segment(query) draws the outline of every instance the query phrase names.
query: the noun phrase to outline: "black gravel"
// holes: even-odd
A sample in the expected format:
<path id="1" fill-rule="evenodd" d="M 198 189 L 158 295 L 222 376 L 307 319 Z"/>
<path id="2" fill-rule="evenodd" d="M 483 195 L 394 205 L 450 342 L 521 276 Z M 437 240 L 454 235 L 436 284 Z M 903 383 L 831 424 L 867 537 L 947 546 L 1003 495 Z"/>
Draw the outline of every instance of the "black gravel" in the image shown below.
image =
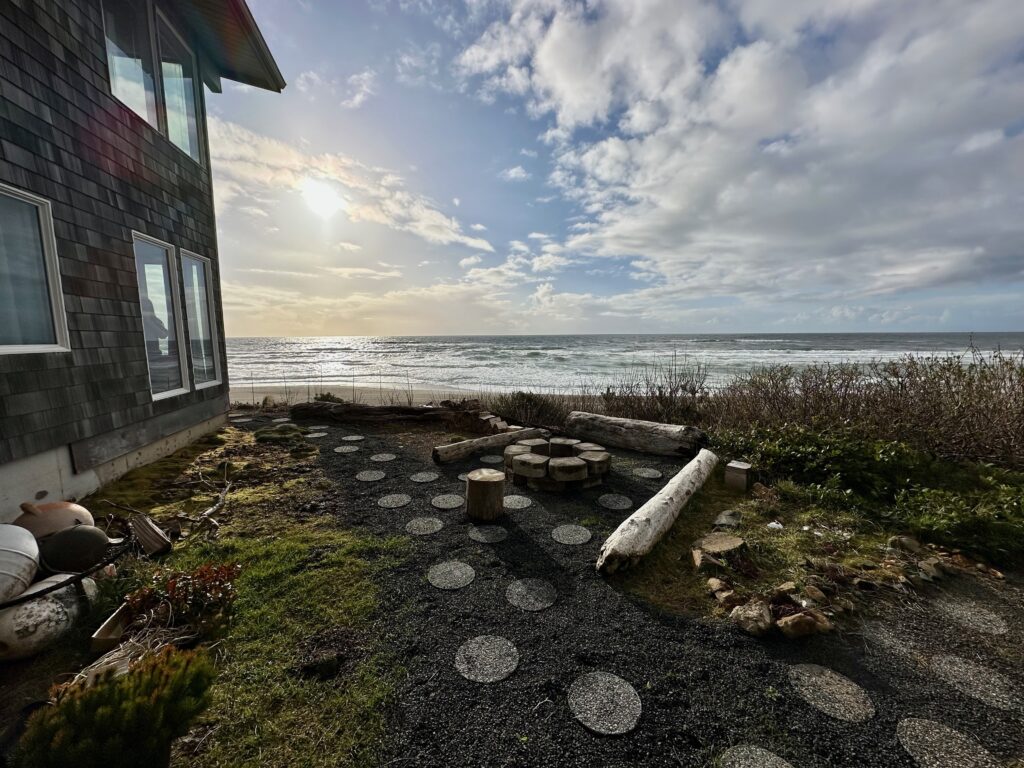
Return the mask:
<path id="1" fill-rule="evenodd" d="M 463 491 L 457 476 L 478 464 L 477 458 L 435 469 L 416 442 L 361 426 L 367 450 L 345 455 L 328 450 L 353 430 L 332 426 L 320 441 L 322 466 L 338 486 L 324 505 L 345 523 L 384 536 L 404 535 L 405 524 L 414 517 L 437 516 L 446 524 L 435 536 L 411 537 L 411 557 L 383 577 L 380 627 L 408 675 L 398 693 L 384 763 L 390 766 L 708 766 L 733 745 L 752 745 L 766 749 L 795 766 L 910 767 L 916 765 L 897 739 L 897 724 L 906 718 L 922 718 L 949 725 L 1005 761 L 1024 753 L 1024 721 L 1020 712 L 989 707 L 944 683 L 928 670 L 930 657 L 944 652 L 982 663 L 1021 687 L 1023 625 L 1020 586 L 1013 578 L 996 590 L 967 577 L 947 581 L 941 589 L 983 604 L 1006 620 L 1009 632 L 998 636 L 971 631 L 922 600 L 882 607 L 878 621 L 854 630 L 797 642 L 751 639 L 725 623 L 663 614 L 621 592 L 594 571 L 594 563 L 605 534 L 629 513 L 600 508 L 597 497 L 610 492 L 628 496 L 637 509 L 663 482 L 634 476 L 633 467 L 654 467 L 670 478 L 682 464 L 613 450 L 613 470 L 603 486 L 566 496 L 508 488 L 534 499 L 530 508 L 510 511 L 502 523 L 510 536 L 496 545 L 470 540 L 464 509 L 438 510 L 430 505 L 434 495 Z M 565 701 L 569 687 L 578 677 L 597 670 L 620 676 L 638 691 L 644 711 L 635 730 L 622 737 L 592 734 L 574 718 Z M 835 720 L 806 703 L 792 690 L 787 664 L 819 664 L 848 677 L 869 693 L 875 716 L 860 724 Z M 479 635 L 498 635 L 516 644 L 519 668 L 507 679 L 487 686 L 464 679 L 453 666 L 456 650 L 468 640 Z M 513 580 L 543 578 L 557 587 L 558 599 L 550 609 L 531 614 L 507 604 L 504 593 Z M 448 592 L 431 587 L 424 577 L 431 564 L 460 559 L 474 568 L 477 578 L 464 589 Z M 556 525 L 584 522 L 596 532 L 591 542 L 577 548 L 560 545 L 549 535 Z M 355 472 L 373 467 L 367 456 L 377 452 L 396 453 L 385 480 L 370 484 L 354 481 Z M 384 493 L 405 493 L 414 500 L 402 509 L 384 510 L 375 503 Z M 407 479 L 421 471 L 439 471 L 441 478 L 426 486 Z"/>

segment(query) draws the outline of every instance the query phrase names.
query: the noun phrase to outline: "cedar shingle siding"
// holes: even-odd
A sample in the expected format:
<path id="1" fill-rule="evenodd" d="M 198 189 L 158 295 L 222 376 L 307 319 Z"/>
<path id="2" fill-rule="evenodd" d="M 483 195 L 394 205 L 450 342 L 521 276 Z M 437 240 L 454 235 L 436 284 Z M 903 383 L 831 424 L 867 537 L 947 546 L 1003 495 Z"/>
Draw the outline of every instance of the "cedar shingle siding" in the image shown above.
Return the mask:
<path id="1" fill-rule="evenodd" d="M 71 443 L 77 471 L 113 457 L 98 446 L 106 434 L 133 426 L 128 446 L 123 433 L 110 443 L 130 450 L 224 411 L 227 387 L 223 339 L 218 339 L 223 384 L 155 402 L 151 400 L 132 239 L 133 230 L 212 259 L 217 332 L 223 327 L 210 174 L 110 94 L 100 0 L 0 0 L 0 181 L 51 200 L 72 352 L 0 355 L 0 464 Z M 90 439 L 88 451 L 76 450 L 75 442 Z M 182 354 L 188 357 L 187 327 Z M 177 21 L 172 7 L 167 16 Z"/>

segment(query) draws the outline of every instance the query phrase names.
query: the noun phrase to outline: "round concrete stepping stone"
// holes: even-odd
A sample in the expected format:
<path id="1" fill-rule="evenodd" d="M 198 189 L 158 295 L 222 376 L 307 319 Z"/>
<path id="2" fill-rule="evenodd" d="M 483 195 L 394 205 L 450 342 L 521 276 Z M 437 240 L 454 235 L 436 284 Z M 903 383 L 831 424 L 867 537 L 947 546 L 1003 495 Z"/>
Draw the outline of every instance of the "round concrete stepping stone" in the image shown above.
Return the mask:
<path id="1" fill-rule="evenodd" d="M 412 498 L 406 494 L 390 494 L 380 498 L 377 502 L 379 506 L 390 509 L 402 507 L 410 503 Z"/>
<path id="2" fill-rule="evenodd" d="M 940 723 L 925 719 L 909 718 L 901 721 L 897 727 L 897 736 L 900 743 L 921 768 L 998 768 L 1002 764 L 977 742 L 961 733 Z"/>
<path id="3" fill-rule="evenodd" d="M 351 441 L 349 442 L 361 441 L 365 439 L 365 437 L 360 435 L 348 435 L 341 438 L 344 441 Z"/>
<path id="4" fill-rule="evenodd" d="M 973 602 L 960 600 L 949 597 L 944 597 L 935 601 L 934 606 L 949 618 L 964 627 L 978 632 L 995 635 L 1005 634 L 1008 630 L 1006 622 L 997 614 Z"/>
<path id="5" fill-rule="evenodd" d="M 940 655 L 932 658 L 930 662 L 931 668 L 938 677 L 965 695 L 972 697 L 990 706 L 1005 710 L 1021 709 L 1021 700 L 1012 681 L 1001 674 L 984 666 L 954 655 Z"/>
<path id="6" fill-rule="evenodd" d="M 468 479 L 468 473 L 460 473 L 457 477 L 458 480 L 462 482 L 466 482 Z"/>
<path id="7" fill-rule="evenodd" d="M 439 479 L 439 474 L 434 472 L 418 472 L 410 476 L 410 481 L 418 483 L 427 483 Z"/>
<path id="8" fill-rule="evenodd" d="M 250 423 L 255 420 L 251 418 L 236 418 L 231 420 L 231 424 L 243 424 Z"/>
<path id="9" fill-rule="evenodd" d="M 381 480 L 386 476 L 384 471 L 377 470 L 365 470 L 367 471 L 362 471 L 356 474 L 356 479 L 361 482 L 375 482 Z"/>
<path id="10" fill-rule="evenodd" d="M 443 494 L 434 497 L 430 502 L 435 508 L 447 510 L 459 508 L 464 504 L 464 498 L 456 494 Z"/>
<path id="11" fill-rule="evenodd" d="M 286 423 L 290 422 L 290 418 L 289 418 L 281 417 L 283 418 L 278 418 L 272 419 L 272 423 Z"/>
<path id="12" fill-rule="evenodd" d="M 729 749 L 721 756 L 719 764 L 722 768 L 794 768 L 791 764 L 766 750 L 752 745 L 739 745 Z"/>
<path id="13" fill-rule="evenodd" d="M 469 537 L 473 540 L 481 543 L 490 544 L 498 543 L 507 539 L 508 533 L 506 529 L 500 526 L 494 525 L 481 525 L 479 526 L 471 526 L 469 530 Z"/>
<path id="14" fill-rule="evenodd" d="M 446 590 L 457 590 L 469 585 L 475 579 L 475 572 L 473 568 L 464 562 L 454 560 L 440 563 L 433 566 L 428 570 L 427 579 L 435 588 Z"/>
<path id="15" fill-rule="evenodd" d="M 619 494 L 604 494 L 598 498 L 598 504 L 607 509 L 620 511 L 630 509 L 633 505 L 632 501 L 626 496 Z"/>
<path id="16" fill-rule="evenodd" d="M 602 735 L 621 735 L 633 730 L 638 723 L 642 710 L 641 698 L 630 684 L 618 676 L 605 672 L 592 672 L 577 678 L 570 687 L 568 693 L 568 706 L 576 718 L 588 729 Z"/>
<path id="17" fill-rule="evenodd" d="M 530 498 L 520 495 L 506 495 L 503 501 L 504 509 L 509 510 L 519 510 L 527 508 L 531 506 L 532 502 Z"/>
<path id="18" fill-rule="evenodd" d="M 633 469 L 632 474 L 637 477 L 645 479 L 660 479 L 663 477 L 663 473 L 657 469 L 644 467 L 640 467 Z M 751 747 L 751 749 L 758 749 L 755 747 Z"/>
<path id="19" fill-rule="evenodd" d="M 409 534 L 420 536 L 431 535 L 440 531 L 443 527 L 443 522 L 437 518 L 429 517 L 417 517 L 408 522 L 405 529 Z"/>
<path id="20" fill-rule="evenodd" d="M 585 527 L 573 524 L 566 524 L 555 528 L 551 534 L 552 538 L 557 542 L 565 545 L 578 546 L 586 543 L 591 539 L 592 535 L 590 531 Z"/>
<path id="21" fill-rule="evenodd" d="M 500 636 L 482 635 L 471 639 L 462 644 L 456 652 L 454 664 L 458 672 L 467 679 L 481 683 L 494 683 L 509 677 L 517 668 L 519 661 L 518 651 L 512 642 Z"/>
<path id="22" fill-rule="evenodd" d="M 500 464 L 504 462 L 504 456 L 495 455 L 491 454 L 492 455 L 485 455 L 480 457 L 480 462 L 486 464 Z"/>
<path id="23" fill-rule="evenodd" d="M 328 433 L 324 432 L 315 432 L 306 434 L 306 438 L 311 439 L 316 439 L 321 438 L 327 436 Z"/>
<path id="24" fill-rule="evenodd" d="M 526 611 L 536 612 L 541 611 L 553 605 L 557 598 L 557 590 L 551 583 L 543 579 L 533 578 L 528 578 L 512 582 L 506 590 L 506 599 L 514 606 Z"/>
<path id="25" fill-rule="evenodd" d="M 395 460 L 397 457 L 397 455 L 390 453 L 380 453 L 369 456 L 370 460 L 376 462 L 389 462 Z"/>
<path id="26" fill-rule="evenodd" d="M 333 449 L 335 453 L 344 454 L 348 454 L 356 452 L 360 450 L 358 446 L 348 445 L 344 445 L 342 446 L 338 446 Z"/>
<path id="27" fill-rule="evenodd" d="M 873 717 L 875 710 L 867 693 L 851 680 L 827 668 L 812 664 L 790 665 L 788 672 L 790 680 L 799 695 L 810 704 L 833 718 L 850 722 L 863 722 Z"/>

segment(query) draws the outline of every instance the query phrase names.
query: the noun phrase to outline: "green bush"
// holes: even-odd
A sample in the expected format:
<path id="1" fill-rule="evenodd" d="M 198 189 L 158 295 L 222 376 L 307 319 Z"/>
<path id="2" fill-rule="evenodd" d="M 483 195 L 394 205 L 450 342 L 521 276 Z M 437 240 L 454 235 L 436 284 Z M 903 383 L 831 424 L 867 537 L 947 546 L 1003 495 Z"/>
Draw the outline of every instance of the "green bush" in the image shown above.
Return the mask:
<path id="1" fill-rule="evenodd" d="M 198 653 L 166 648 L 137 662 L 122 676 L 107 675 L 90 684 L 82 680 L 56 689 L 54 705 L 37 710 L 29 719 L 15 755 L 15 765 L 24 768 L 157 768 L 169 764 L 169 749 L 173 740 L 185 734 L 194 718 L 209 705 L 209 692 L 214 676 L 212 662 Z"/>

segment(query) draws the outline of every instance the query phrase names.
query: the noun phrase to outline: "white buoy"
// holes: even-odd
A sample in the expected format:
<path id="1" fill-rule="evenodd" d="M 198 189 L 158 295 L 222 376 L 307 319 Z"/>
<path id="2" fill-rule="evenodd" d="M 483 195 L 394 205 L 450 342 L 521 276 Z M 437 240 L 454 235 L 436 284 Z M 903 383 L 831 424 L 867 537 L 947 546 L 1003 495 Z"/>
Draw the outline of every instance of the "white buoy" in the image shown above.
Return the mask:
<path id="1" fill-rule="evenodd" d="M 9 660 L 25 658 L 41 652 L 72 628 L 85 608 L 73 583 L 41 597 L 12 607 L 0 612 L 0 660 Z M 47 578 L 29 587 L 22 595 L 31 594 L 73 578 L 66 574 L 59 574 Z M 95 600 L 97 589 L 94 581 L 85 577 L 81 582 L 87 599 L 90 603 Z"/>
<path id="2" fill-rule="evenodd" d="M 0 524 L 0 602 L 4 602 L 18 596 L 28 588 L 36 574 L 39 564 L 39 547 L 32 533 L 20 526 Z"/>

